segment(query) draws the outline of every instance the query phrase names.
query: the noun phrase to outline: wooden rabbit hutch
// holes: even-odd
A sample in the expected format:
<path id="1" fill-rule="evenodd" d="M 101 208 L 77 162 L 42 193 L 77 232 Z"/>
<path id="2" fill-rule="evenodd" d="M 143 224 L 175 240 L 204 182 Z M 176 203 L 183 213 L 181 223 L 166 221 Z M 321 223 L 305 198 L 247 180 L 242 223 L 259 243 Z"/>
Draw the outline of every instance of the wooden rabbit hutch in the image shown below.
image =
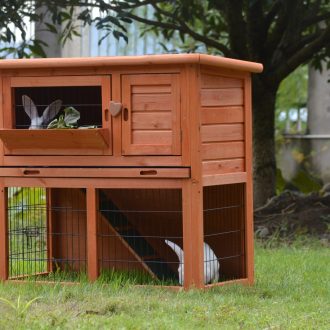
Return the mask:
<path id="1" fill-rule="evenodd" d="M 98 58 L 6 60 L 0 61 L 0 163 L 1 167 L 0 230 L 0 279 L 13 281 L 31 278 L 64 280 L 66 275 L 70 277 L 85 274 L 93 282 L 102 274 L 131 273 L 163 285 L 205 288 L 228 283 L 253 283 L 253 237 L 251 113 L 251 73 L 262 72 L 261 64 L 198 54 Z M 80 118 L 75 127 L 50 129 L 46 126 L 53 120 L 58 122 L 72 118 L 65 111 L 66 107 L 77 109 Z"/>

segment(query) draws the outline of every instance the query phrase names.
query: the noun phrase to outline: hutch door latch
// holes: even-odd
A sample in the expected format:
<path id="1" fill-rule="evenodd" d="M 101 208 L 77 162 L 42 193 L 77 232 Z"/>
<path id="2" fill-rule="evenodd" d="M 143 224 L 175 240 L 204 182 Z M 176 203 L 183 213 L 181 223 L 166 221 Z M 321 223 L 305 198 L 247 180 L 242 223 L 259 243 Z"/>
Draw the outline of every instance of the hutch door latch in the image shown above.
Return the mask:
<path id="1" fill-rule="evenodd" d="M 109 109 L 112 116 L 115 117 L 118 115 L 119 115 L 122 110 L 122 104 L 118 102 L 110 101 L 110 109 Z"/>

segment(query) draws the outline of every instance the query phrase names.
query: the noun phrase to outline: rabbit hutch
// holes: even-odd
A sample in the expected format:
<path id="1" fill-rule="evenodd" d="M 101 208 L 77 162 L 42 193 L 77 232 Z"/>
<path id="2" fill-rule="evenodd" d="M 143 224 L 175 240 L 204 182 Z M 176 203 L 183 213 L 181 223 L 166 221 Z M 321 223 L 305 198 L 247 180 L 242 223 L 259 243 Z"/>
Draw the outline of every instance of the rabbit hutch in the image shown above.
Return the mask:
<path id="1" fill-rule="evenodd" d="M 138 284 L 166 285 L 177 288 L 205 288 L 232 283 L 253 283 L 253 242 L 251 92 L 251 74 L 263 71 L 261 64 L 201 54 L 177 54 L 98 58 L 5 60 L 0 61 L 0 176 L 1 184 L 0 207 L 0 281 L 70 281 L 124 278 L 128 277 Z"/>

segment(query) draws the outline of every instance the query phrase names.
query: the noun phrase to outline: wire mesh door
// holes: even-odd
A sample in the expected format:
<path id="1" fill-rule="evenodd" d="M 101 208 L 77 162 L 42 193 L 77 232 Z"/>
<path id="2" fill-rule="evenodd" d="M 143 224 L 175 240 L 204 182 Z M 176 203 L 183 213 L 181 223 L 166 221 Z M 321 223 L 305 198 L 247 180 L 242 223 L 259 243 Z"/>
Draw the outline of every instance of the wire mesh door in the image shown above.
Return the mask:
<path id="1" fill-rule="evenodd" d="M 209 284 L 229 280 L 244 278 L 246 274 L 245 263 L 245 199 L 244 184 L 233 184 L 229 185 L 211 186 L 204 187 L 203 194 L 204 242 L 204 280 L 205 284 Z"/>
<path id="2" fill-rule="evenodd" d="M 9 277 L 15 279 L 25 278 L 31 275 L 35 275 L 47 273 L 48 269 L 48 250 L 47 227 L 47 209 L 46 190 L 42 188 L 28 188 L 12 187 L 8 189 L 8 224 L 9 264 Z"/>
<path id="3" fill-rule="evenodd" d="M 8 199 L 7 216 L 8 220 L 9 274 L 9 279 L 32 279 L 58 281 L 71 281 L 85 277 L 87 260 L 86 243 L 86 194 L 84 189 L 54 189 L 10 187 L 8 191 Z"/>

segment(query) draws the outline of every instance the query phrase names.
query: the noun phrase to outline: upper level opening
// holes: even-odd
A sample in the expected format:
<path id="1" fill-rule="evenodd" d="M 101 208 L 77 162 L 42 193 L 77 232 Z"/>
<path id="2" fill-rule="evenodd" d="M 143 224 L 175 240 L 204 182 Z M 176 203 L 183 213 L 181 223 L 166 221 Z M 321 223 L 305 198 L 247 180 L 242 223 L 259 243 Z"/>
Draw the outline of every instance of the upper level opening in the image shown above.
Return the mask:
<path id="1" fill-rule="evenodd" d="M 75 116 L 80 117 L 75 125 L 79 127 L 89 126 L 98 127 L 102 127 L 102 91 L 101 86 L 81 86 L 41 87 L 17 87 L 13 88 L 13 106 L 15 119 L 13 123 L 14 128 L 19 129 L 26 129 L 30 128 L 37 129 L 46 129 L 51 121 L 65 115 L 64 110 L 71 107 L 78 111 Z"/>

